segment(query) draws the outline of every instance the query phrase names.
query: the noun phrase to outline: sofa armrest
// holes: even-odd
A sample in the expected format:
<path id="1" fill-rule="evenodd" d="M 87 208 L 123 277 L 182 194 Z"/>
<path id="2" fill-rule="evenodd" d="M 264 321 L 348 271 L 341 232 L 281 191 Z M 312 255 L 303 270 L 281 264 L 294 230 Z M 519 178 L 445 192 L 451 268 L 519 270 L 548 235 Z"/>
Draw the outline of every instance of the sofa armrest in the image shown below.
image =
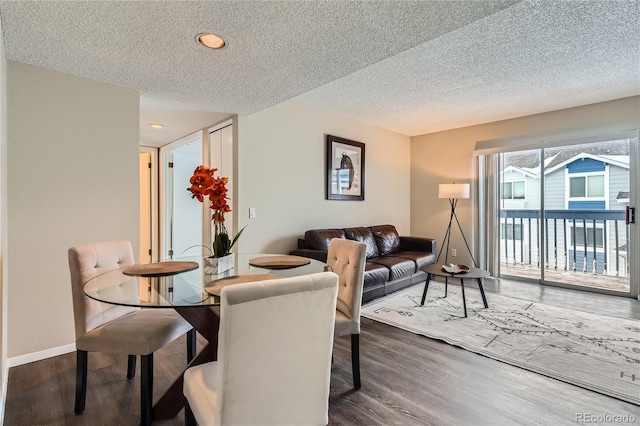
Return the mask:
<path id="1" fill-rule="evenodd" d="M 423 237 L 400 236 L 400 251 L 409 251 L 428 252 L 435 253 L 437 248 L 437 244 L 435 239 Z"/>
<path id="2" fill-rule="evenodd" d="M 326 263 L 327 259 L 328 253 L 327 251 L 307 249 L 295 249 L 288 254 L 292 255 L 299 256 L 310 258 L 321 261 Z"/>

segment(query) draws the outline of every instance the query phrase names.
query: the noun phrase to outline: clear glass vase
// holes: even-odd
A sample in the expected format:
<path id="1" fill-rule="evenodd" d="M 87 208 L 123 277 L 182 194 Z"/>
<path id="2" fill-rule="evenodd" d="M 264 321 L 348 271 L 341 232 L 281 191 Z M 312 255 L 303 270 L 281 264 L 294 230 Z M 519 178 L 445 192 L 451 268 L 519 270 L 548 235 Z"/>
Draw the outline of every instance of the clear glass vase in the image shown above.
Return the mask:
<path id="1" fill-rule="evenodd" d="M 231 253 L 227 255 L 222 257 L 204 257 L 204 269 L 205 273 L 210 274 L 219 274 L 234 268 L 235 264 L 235 253 Z"/>

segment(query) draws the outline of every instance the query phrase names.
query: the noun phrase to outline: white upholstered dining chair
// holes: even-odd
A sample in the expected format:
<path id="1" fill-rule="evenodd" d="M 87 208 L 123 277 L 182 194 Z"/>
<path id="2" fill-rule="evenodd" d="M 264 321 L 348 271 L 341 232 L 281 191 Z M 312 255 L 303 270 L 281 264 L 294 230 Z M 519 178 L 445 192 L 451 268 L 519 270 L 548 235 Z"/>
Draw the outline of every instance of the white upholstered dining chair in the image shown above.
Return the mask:
<path id="1" fill-rule="evenodd" d="M 72 291 L 77 353 L 75 413 L 80 414 L 85 410 L 88 358 L 88 352 L 98 352 L 128 355 L 127 379 L 132 379 L 135 374 L 136 355 L 141 355 L 141 416 L 142 424 L 149 424 L 152 419 L 153 353 L 182 335 L 188 332 L 187 356 L 188 362 L 193 358 L 195 350 L 195 333 L 190 324 L 171 309 L 144 309 L 106 304 L 90 299 L 84 294 L 83 285 L 90 279 L 102 273 L 134 264 L 134 257 L 131 243 L 127 241 L 114 241 L 75 246 L 68 249 L 68 254 Z M 123 280 L 131 278 L 123 275 Z"/>
<path id="2" fill-rule="evenodd" d="M 337 298 L 337 308 L 335 324 L 335 336 L 351 335 L 351 353 L 353 382 L 356 389 L 361 388 L 359 353 L 360 315 L 364 282 L 364 274 L 366 259 L 366 244 L 360 242 L 337 238 L 330 240 L 327 258 L 327 263 L 339 277 L 339 288 Z"/>
<path id="3" fill-rule="evenodd" d="M 233 285 L 223 288 L 221 293 L 220 320 L 217 361 L 188 368 L 184 375 L 184 393 L 188 402 L 186 412 L 187 424 L 214 425 L 324 425 L 328 423 L 328 409 L 335 312 L 338 277 L 332 271 L 302 276 Z"/>

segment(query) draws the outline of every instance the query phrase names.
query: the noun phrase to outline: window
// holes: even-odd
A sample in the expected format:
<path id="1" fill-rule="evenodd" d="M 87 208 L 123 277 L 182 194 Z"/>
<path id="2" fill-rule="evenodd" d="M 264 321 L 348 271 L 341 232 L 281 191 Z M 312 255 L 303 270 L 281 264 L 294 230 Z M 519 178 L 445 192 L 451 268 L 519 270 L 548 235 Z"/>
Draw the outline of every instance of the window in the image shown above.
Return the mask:
<path id="1" fill-rule="evenodd" d="M 511 240 L 518 240 L 518 241 L 522 240 L 522 226 L 519 224 L 506 223 L 508 224 L 502 223 L 502 231 L 501 235 L 502 239 Z"/>
<path id="2" fill-rule="evenodd" d="M 569 232 L 570 238 L 570 242 L 572 246 L 585 247 L 585 228 L 582 226 L 577 226 L 574 228 L 570 227 Z M 604 230 L 600 227 L 595 227 L 595 247 L 600 249 L 604 248 Z M 587 247 L 594 248 L 594 228 L 587 226 L 586 231 L 586 239 Z M 575 231 L 575 237 L 574 234 L 574 229 Z"/>
<path id="3" fill-rule="evenodd" d="M 604 175 L 592 175 L 586 176 L 570 177 L 570 198 L 601 198 L 605 196 L 605 182 Z"/>
<path id="4" fill-rule="evenodd" d="M 502 183 L 502 199 L 525 199 L 525 181 L 517 181 L 515 182 L 506 182 Z"/>

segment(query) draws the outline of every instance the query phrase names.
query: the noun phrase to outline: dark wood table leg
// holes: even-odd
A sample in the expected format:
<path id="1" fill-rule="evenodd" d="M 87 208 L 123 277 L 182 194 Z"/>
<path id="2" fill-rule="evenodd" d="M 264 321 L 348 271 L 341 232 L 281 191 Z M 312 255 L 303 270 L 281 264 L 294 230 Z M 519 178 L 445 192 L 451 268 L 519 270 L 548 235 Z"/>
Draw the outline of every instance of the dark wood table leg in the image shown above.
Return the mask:
<path id="1" fill-rule="evenodd" d="M 448 277 L 445 276 L 445 289 L 444 298 L 448 297 L 447 296 L 448 290 Z"/>
<path id="2" fill-rule="evenodd" d="M 477 280 L 480 292 L 481 292 L 481 294 L 483 302 L 485 308 L 488 308 L 488 304 L 486 299 L 481 278 L 478 278 Z"/>
<path id="3" fill-rule="evenodd" d="M 207 340 L 207 344 L 193 360 L 189 363 L 188 367 L 197 365 L 217 360 L 218 333 L 219 325 L 219 309 L 207 306 L 200 307 L 175 307 L 174 309 L 186 320 Z M 174 418 L 185 405 L 186 401 L 183 392 L 183 373 L 176 380 L 160 399 L 156 403 L 153 408 L 153 420 L 165 420 Z"/>
<path id="4" fill-rule="evenodd" d="M 421 306 L 423 306 L 424 305 L 428 289 L 429 283 L 431 279 L 431 275 L 432 274 L 428 273 L 424 288 L 421 302 Z"/>
<path id="5" fill-rule="evenodd" d="M 466 319 L 467 315 L 466 300 L 465 296 L 464 281 L 461 277 L 460 279 L 462 292 L 462 297 L 464 312 L 464 316 Z"/>

